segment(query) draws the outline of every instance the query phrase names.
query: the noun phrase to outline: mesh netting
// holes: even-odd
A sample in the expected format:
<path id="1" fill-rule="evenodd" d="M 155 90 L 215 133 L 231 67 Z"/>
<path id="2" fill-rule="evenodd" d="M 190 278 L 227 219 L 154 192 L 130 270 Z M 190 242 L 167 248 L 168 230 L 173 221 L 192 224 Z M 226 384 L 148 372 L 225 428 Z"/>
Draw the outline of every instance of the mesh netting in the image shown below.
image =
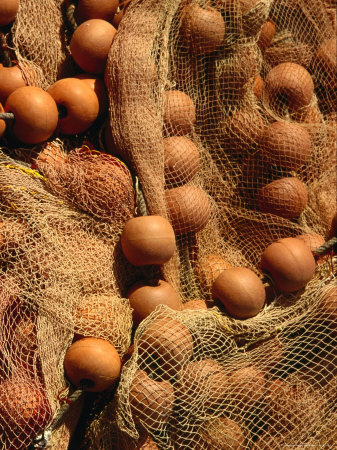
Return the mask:
<path id="1" fill-rule="evenodd" d="M 327 290 L 334 289 L 333 261 L 328 257 L 319 264 L 312 279 L 305 288 L 291 294 L 283 294 L 266 282 L 267 304 L 257 316 L 246 320 L 232 319 L 213 298 L 212 287 L 216 273 L 231 266 L 246 267 L 261 276 L 260 261 L 264 248 L 277 239 L 305 234 L 317 234 L 326 240 L 334 234 L 333 221 L 336 214 L 335 89 L 335 42 L 333 24 L 324 2 L 291 1 L 171 1 L 135 0 L 128 8 L 111 48 L 106 67 L 105 79 L 110 99 L 110 127 L 117 149 L 137 174 L 143 189 L 148 213 L 168 217 L 176 233 L 178 256 L 163 267 L 165 276 L 177 286 L 184 300 L 202 299 L 215 308 L 208 311 L 188 311 L 176 313 L 166 309 L 158 309 L 138 327 L 134 340 L 134 353 L 124 368 L 116 399 L 99 414 L 88 429 L 86 445 L 90 448 L 110 448 L 120 430 L 120 448 L 140 448 L 143 434 L 148 435 L 162 448 L 283 448 L 287 445 L 327 445 L 335 439 L 332 423 L 335 419 L 335 372 L 336 354 L 334 346 L 335 299 L 329 317 L 322 312 L 323 296 Z M 267 21 L 274 26 L 275 35 L 262 37 L 261 26 Z M 181 155 L 191 154 L 188 165 Z"/>
<path id="2" fill-rule="evenodd" d="M 319 448 L 326 448 L 336 438 L 335 427 L 328 428 L 336 418 L 335 404 L 336 388 L 336 354 L 334 346 L 336 324 L 336 286 L 330 283 L 321 283 L 311 290 L 311 304 L 303 314 L 293 314 L 289 318 L 287 308 L 278 314 L 279 325 L 270 332 L 257 336 L 252 336 L 246 333 L 239 338 L 235 329 L 225 326 L 216 308 L 205 311 L 174 312 L 165 307 L 158 309 L 138 327 L 134 341 L 134 349 L 130 359 L 125 365 L 115 401 L 109 404 L 92 424 L 87 433 L 86 445 L 90 448 L 110 448 L 111 443 L 119 442 L 120 448 L 138 448 L 149 433 L 159 448 L 201 448 L 205 449 L 240 448 L 272 448 L 272 441 L 276 449 L 289 445 L 315 445 Z M 110 422 L 117 423 L 118 433 Z M 271 313 L 268 318 L 270 323 L 273 318 Z"/>
<path id="3" fill-rule="evenodd" d="M 84 210 L 105 221 L 112 223 L 117 227 L 122 225 L 133 216 L 135 207 L 133 184 L 131 175 L 125 164 L 120 160 L 110 155 L 83 147 L 71 151 L 66 155 L 56 143 L 47 144 L 37 159 L 37 167 L 46 177 L 46 181 L 50 190 L 60 197 L 64 198 L 73 203 L 79 208 Z"/>
<path id="4" fill-rule="evenodd" d="M 74 339 L 92 335 L 111 341 L 124 361 L 116 394 L 109 392 L 89 417 L 82 447 L 89 449 L 283 449 L 287 447 L 334 448 L 336 441 L 336 408 L 337 386 L 335 257 L 329 254 L 319 259 L 313 277 L 302 289 L 288 294 L 280 292 L 260 268 L 261 255 L 268 245 L 279 238 L 301 236 L 311 250 L 336 234 L 336 10 L 333 1 L 284 0 L 130 0 L 123 3 L 122 18 L 109 53 L 104 79 L 109 95 L 109 124 L 100 132 L 121 160 L 83 145 L 83 138 L 59 139 L 31 149 L 2 149 L 0 156 L 0 251 L 2 267 L 0 293 L 0 447 L 7 449 L 24 449 L 51 421 L 69 387 L 63 369 L 64 354 Z M 77 2 L 22 0 L 12 30 L 13 50 L 27 84 L 47 88 L 57 80 L 75 73 L 68 46 L 72 31 L 66 19 L 69 3 L 74 11 Z M 133 267 L 122 254 L 120 238 L 124 223 L 135 214 L 155 214 L 169 219 L 176 234 L 177 253 L 162 267 Z M 214 295 L 213 284 L 223 270 L 243 266 L 262 278 L 267 302 L 257 316 L 241 320 L 231 317 Z M 158 277 L 170 282 L 186 306 L 180 312 L 161 305 L 132 331 L 132 310 L 125 296 L 134 282 Z M 80 412 L 75 409 L 68 424 L 56 430 L 50 444 L 54 448 L 66 448 Z"/>
<path id="5" fill-rule="evenodd" d="M 33 0 L 24 0 L 19 2 L 19 9 L 14 22 L 11 34 L 12 34 L 13 48 L 17 60 L 27 84 L 41 87 L 46 89 L 51 85 L 60 77 L 73 72 L 75 66 L 70 56 L 69 45 L 69 31 L 65 17 L 65 3 L 61 0 L 43 0 L 36 2 Z"/>
<path id="6" fill-rule="evenodd" d="M 39 173 L 1 153 L 0 169 L 1 187 L 1 260 L 2 264 L 0 345 L 1 353 L 1 405 L 0 422 L 3 429 L 1 436 L 1 448 L 26 448 L 36 436 L 51 422 L 54 413 L 59 407 L 58 393 L 67 386 L 63 368 L 63 357 L 74 336 L 96 336 L 110 341 L 122 357 L 129 346 L 132 322 L 131 309 L 127 301 L 122 298 L 121 286 L 123 275 L 118 276 L 114 266 L 120 265 L 117 246 L 121 224 L 100 221 L 92 215 L 81 212 L 63 199 L 52 194 L 46 187 L 47 179 Z M 66 445 L 67 437 L 59 436 L 62 445 Z"/>
<path id="7" fill-rule="evenodd" d="M 111 49 L 106 72 L 106 81 L 110 97 L 111 125 L 117 146 L 136 170 L 142 184 L 149 212 L 169 216 L 175 227 L 181 247 L 189 247 L 189 260 L 195 263 L 207 253 L 217 253 L 236 265 L 243 264 L 255 269 L 264 248 L 277 238 L 314 231 L 327 237 L 328 227 L 321 217 L 327 209 L 313 205 L 312 194 L 318 179 L 330 186 L 334 183 L 335 143 L 332 129 L 335 125 L 326 114 L 321 101 L 328 101 L 319 90 L 317 79 L 327 82 L 325 88 L 330 91 L 327 77 L 323 80 L 316 57 L 308 72 L 299 60 L 278 63 L 281 81 L 273 82 L 272 66 L 256 44 L 258 34 L 246 35 L 238 12 L 231 21 L 231 12 L 225 2 L 218 2 L 213 7 L 220 12 L 227 26 L 224 39 L 212 53 L 201 54 L 191 51 L 182 28 L 183 24 L 180 1 L 169 5 L 136 1 L 122 24 L 115 42 Z M 334 35 L 322 5 L 317 5 L 317 11 L 310 5 L 298 3 L 299 11 L 295 14 L 292 8 L 258 1 L 255 20 L 259 23 L 271 17 L 278 31 L 286 30 L 304 43 L 309 41 L 316 46 Z M 171 139 L 170 146 L 183 153 L 187 142 L 199 151 L 200 164 L 198 172 L 194 168 L 195 156 L 188 167 L 182 165 L 183 175 L 176 175 L 176 182 L 165 170 L 167 138 Z M 262 99 L 258 101 L 251 88 L 257 73 L 265 80 Z M 302 72 L 309 85 L 309 93 L 301 94 Z M 300 100 L 287 100 L 297 88 Z M 306 31 L 313 21 L 322 25 Z M 180 214 L 186 213 L 186 223 L 181 224 Z M 290 86 L 277 86 L 290 80 Z M 181 290 L 186 290 L 186 283 L 182 283 Z M 184 185 L 177 190 L 175 183 Z M 331 101 L 328 112 L 333 113 Z M 177 137 L 183 135 L 184 143 Z M 313 93 L 313 79 L 316 89 Z"/>

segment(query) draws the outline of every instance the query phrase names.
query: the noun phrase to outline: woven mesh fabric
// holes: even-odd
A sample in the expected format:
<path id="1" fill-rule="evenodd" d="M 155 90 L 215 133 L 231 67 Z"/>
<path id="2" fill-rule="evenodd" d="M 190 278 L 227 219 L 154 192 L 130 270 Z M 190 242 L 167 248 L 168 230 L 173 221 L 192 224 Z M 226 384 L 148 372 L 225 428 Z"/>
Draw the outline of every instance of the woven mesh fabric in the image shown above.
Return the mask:
<path id="1" fill-rule="evenodd" d="M 63 358 L 74 337 L 93 336 L 105 339 L 113 344 L 122 357 L 130 344 L 132 320 L 131 309 L 127 300 L 122 298 L 120 283 L 115 267 L 120 226 L 99 220 L 93 216 L 76 209 L 60 197 L 53 195 L 46 187 L 46 178 L 38 172 L 1 153 L 0 173 L 1 181 L 1 253 L 2 271 L 1 294 L 1 369 L 1 406 L 0 422 L 3 429 L 0 440 L 2 448 L 26 448 L 45 427 L 51 423 L 53 414 L 59 407 L 59 394 L 68 384 L 64 377 Z M 59 438 L 65 446 L 68 429 L 66 434 Z"/>
<path id="2" fill-rule="evenodd" d="M 63 1 L 57 0 L 43 0 L 37 3 L 30 0 L 22 0 L 19 5 L 19 9 L 11 31 L 13 44 L 13 49 L 24 77 L 28 85 L 34 85 L 46 89 L 56 81 L 59 77 L 63 77 L 74 72 L 74 64 L 70 56 L 69 45 L 70 34 L 65 17 L 65 5 Z"/>
<path id="3" fill-rule="evenodd" d="M 332 344 L 335 334 L 335 293 L 329 297 L 333 305 L 326 316 L 324 294 L 334 291 L 334 262 L 328 256 L 318 265 L 312 279 L 303 290 L 285 295 L 270 287 L 267 304 L 257 316 L 246 320 L 232 319 L 212 298 L 212 282 L 204 268 L 211 258 L 218 258 L 220 270 L 243 265 L 261 276 L 259 264 L 264 249 L 275 240 L 305 234 L 319 234 L 324 241 L 332 235 L 332 219 L 335 214 L 335 164 L 334 117 L 335 103 L 333 50 L 334 28 L 324 3 L 260 1 L 164 2 L 145 0 L 131 2 L 111 48 L 105 74 L 110 100 L 110 125 L 118 150 L 137 173 L 143 189 L 148 212 L 168 217 L 177 233 L 178 258 L 164 267 L 165 276 L 175 283 L 185 301 L 197 298 L 205 299 L 214 308 L 207 311 L 187 311 L 175 313 L 164 308 L 157 310 L 138 327 L 134 340 L 134 353 L 124 368 L 116 400 L 105 408 L 88 429 L 87 446 L 93 445 L 98 436 L 104 449 L 115 439 L 107 426 L 99 433 L 99 424 L 109 420 L 131 439 L 124 448 L 140 448 L 144 428 L 160 448 L 225 448 L 260 448 L 282 448 L 286 445 L 326 445 L 334 439 L 333 431 L 325 434 L 335 415 L 334 403 L 336 354 Z M 173 139 L 177 152 L 184 153 L 181 136 L 199 151 L 199 170 L 194 171 L 196 156 L 177 178 L 168 177 L 167 139 Z M 271 39 L 262 35 L 262 26 L 268 21 L 275 27 Z M 260 90 L 255 84 L 260 76 Z M 312 406 L 304 410 L 303 402 Z"/>
<path id="4" fill-rule="evenodd" d="M 4 147 L 0 156 L 0 249 L 2 265 L 0 295 L 0 447 L 23 449 L 48 425 L 59 406 L 59 393 L 67 388 L 62 359 L 73 338 L 90 335 L 107 339 L 115 346 L 125 362 L 116 393 L 88 420 L 83 447 L 89 449 L 247 449 L 283 449 L 288 446 L 332 448 L 336 441 L 336 311 L 335 258 L 329 254 L 319 259 L 312 279 L 300 290 L 289 294 L 278 291 L 270 279 L 263 278 L 267 300 L 259 315 L 241 321 L 229 315 L 213 295 L 212 284 L 221 272 L 232 267 L 247 267 L 262 279 L 260 263 L 263 250 L 276 239 L 306 235 L 313 251 L 313 236 L 324 242 L 336 232 L 336 45 L 335 6 L 332 2 L 300 0 L 132 0 L 125 9 L 106 62 L 105 81 L 109 96 L 109 122 L 105 131 L 113 139 L 114 150 L 123 161 L 83 146 L 81 139 L 59 139 L 37 148 L 36 170 L 8 156 Z M 75 73 L 69 50 L 70 30 L 66 25 L 65 2 L 22 0 L 12 31 L 14 51 L 26 82 L 46 89 L 58 79 Z M 161 268 L 136 268 L 126 261 L 119 242 L 124 222 L 135 214 L 157 214 L 169 219 L 176 234 L 177 253 Z M 173 285 L 186 307 L 181 312 L 160 306 L 132 332 L 132 312 L 125 292 L 136 281 L 158 275 Z M 130 172 L 138 179 L 146 203 L 139 208 Z M 53 440 L 68 444 L 72 426 L 59 428 Z M 29 152 L 24 149 L 10 149 L 24 160 Z"/>

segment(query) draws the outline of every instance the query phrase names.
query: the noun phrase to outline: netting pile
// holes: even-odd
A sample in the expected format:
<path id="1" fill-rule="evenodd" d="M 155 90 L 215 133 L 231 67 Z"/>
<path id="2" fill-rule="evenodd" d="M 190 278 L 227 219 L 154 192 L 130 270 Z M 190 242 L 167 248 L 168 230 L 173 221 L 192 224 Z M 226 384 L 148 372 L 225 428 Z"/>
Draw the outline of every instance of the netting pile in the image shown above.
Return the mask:
<path id="1" fill-rule="evenodd" d="M 88 134 L 97 145 L 92 146 L 82 134 L 66 137 L 56 134 L 50 142 L 27 149 L 2 146 L 0 157 L 0 248 L 1 259 L 0 314 L 0 448 L 25 449 L 41 431 L 50 424 L 69 385 L 63 366 L 64 355 L 74 339 L 92 335 L 112 342 L 124 362 L 115 395 L 110 395 L 87 419 L 82 449 L 281 449 L 293 447 L 333 448 L 337 439 L 337 361 L 336 342 L 337 319 L 336 260 L 332 252 L 317 259 L 312 280 L 289 293 L 277 286 L 271 275 L 262 273 L 260 262 L 265 248 L 278 239 L 301 236 L 311 251 L 336 234 L 336 48 L 335 5 L 321 0 L 313 3 L 306 0 L 132 0 L 128 2 L 107 58 L 104 79 L 109 96 L 109 122 L 104 130 L 99 121 Z M 12 30 L 13 49 L 27 84 L 47 88 L 56 81 L 78 72 L 70 56 L 69 44 L 72 30 L 66 22 L 65 10 L 72 2 L 22 0 Z M 167 217 L 175 233 L 177 252 L 162 266 L 133 266 L 122 252 L 120 237 L 127 219 L 145 214 Z M 214 285 L 220 274 L 233 267 L 249 269 L 260 280 L 267 299 L 259 313 L 243 320 L 233 317 L 216 297 Z M 151 285 L 159 278 L 173 285 L 182 304 L 178 312 L 161 304 L 136 327 L 127 295 L 128 289 L 139 280 Z M 50 445 L 67 449 L 74 425 L 59 428 Z M 102 135 L 111 138 L 111 155 L 106 154 Z M 80 413 L 73 411 L 73 425 Z"/>
<path id="2" fill-rule="evenodd" d="M 19 9 L 13 26 L 12 33 L 13 49 L 19 65 L 28 84 L 46 89 L 56 81 L 61 76 L 69 75 L 74 69 L 74 64 L 70 56 L 69 47 L 69 39 L 70 35 L 65 18 L 65 6 L 63 0 L 42 0 L 37 3 L 33 0 L 25 0 L 19 2 Z"/>
<path id="3" fill-rule="evenodd" d="M 215 310 L 175 312 L 164 307 L 154 313 L 140 325 L 136 332 L 132 357 L 124 367 L 118 390 L 118 400 L 108 405 L 91 427 L 88 448 L 142 448 L 141 444 L 149 433 L 159 448 L 200 448 L 204 449 L 241 448 L 283 448 L 287 445 L 311 445 L 315 448 L 328 448 L 335 443 L 336 397 L 336 355 L 334 347 L 336 315 L 324 312 L 324 299 L 331 295 L 336 302 L 336 288 L 319 284 L 312 290 L 313 300 L 305 313 L 288 318 L 286 327 L 276 329 L 267 339 L 245 334 L 246 339 L 238 342 L 236 334 L 229 328 L 223 326 L 223 321 Z M 116 415 L 120 438 L 111 424 Z"/>
<path id="4" fill-rule="evenodd" d="M 212 297 L 212 267 L 206 269 L 211 257 L 219 259 L 217 271 L 240 265 L 259 273 L 261 256 L 265 248 L 276 239 L 304 234 L 318 234 L 326 240 L 334 234 L 336 184 L 335 119 L 335 31 L 324 3 L 255 1 L 157 2 L 149 1 L 132 2 L 110 50 L 105 76 L 110 98 L 110 125 L 118 150 L 136 172 L 141 182 L 149 214 L 159 214 L 169 218 L 176 233 L 178 248 L 178 264 L 166 266 L 164 274 L 176 283 L 185 301 L 198 298 L 217 306 Z M 316 445 L 327 449 L 336 438 L 333 424 L 336 419 L 336 353 L 333 343 L 335 338 L 336 302 L 332 262 L 327 258 L 316 269 L 314 277 L 304 290 L 287 295 L 269 287 L 267 306 L 256 317 L 242 321 L 231 318 L 221 307 L 209 311 L 173 313 L 164 309 L 155 312 L 138 327 L 134 340 L 134 352 L 130 361 L 125 365 L 115 401 L 105 409 L 89 428 L 86 445 L 90 448 L 130 447 L 141 448 L 142 437 L 149 434 L 160 448 L 282 448 L 286 445 Z M 322 299 L 329 288 L 331 316 L 322 313 Z M 261 26 L 273 26 L 276 32 L 270 38 L 262 33 Z M 184 325 L 189 338 L 186 343 L 178 330 Z M 123 430 L 118 441 L 116 429 Z"/>
<path id="5" fill-rule="evenodd" d="M 64 378 L 63 357 L 74 336 L 95 336 L 111 341 L 122 357 L 129 347 L 132 323 L 131 310 L 127 300 L 121 297 L 122 272 L 119 278 L 114 266 L 123 264 L 118 259 L 118 245 L 120 224 L 104 222 L 79 210 L 46 189 L 46 179 L 39 173 L 1 153 L 0 169 L 1 185 L 1 262 L 3 272 L 1 286 L 1 382 L 1 405 L 0 422 L 2 427 L 1 448 L 26 448 L 41 430 L 50 423 L 54 413 L 59 407 L 58 394 L 69 385 Z M 67 445 L 67 435 L 58 437 L 60 447 Z"/>
<path id="6" fill-rule="evenodd" d="M 334 175 L 335 157 L 333 85 L 323 78 L 316 59 L 310 68 L 314 79 L 326 81 L 326 95 L 321 94 L 321 100 L 328 103 L 329 108 L 319 103 L 320 85 L 311 94 L 308 102 L 292 109 L 282 97 L 291 94 L 286 86 L 277 92 L 271 81 L 264 89 L 261 101 L 253 94 L 252 85 L 258 73 L 265 79 L 273 66 L 265 60 L 257 43 L 258 33 L 248 37 L 236 22 L 236 30 L 229 29 L 217 51 L 207 55 L 193 55 L 182 36 L 180 2 L 171 2 L 169 6 L 146 4 L 135 4 L 111 50 L 106 77 L 111 99 L 111 125 L 119 146 L 137 169 L 150 213 L 171 213 L 159 201 L 164 198 L 164 190 L 173 186 L 185 184 L 201 188 L 209 195 L 208 200 L 211 205 L 211 217 L 202 233 L 198 234 L 199 241 L 206 238 L 212 228 L 212 238 L 200 251 L 221 254 L 231 262 L 232 247 L 239 249 L 248 264 L 255 265 L 262 249 L 274 238 L 307 230 L 325 235 L 330 231 L 318 215 L 325 213 L 303 199 L 286 199 L 286 192 L 293 189 L 292 185 L 275 185 L 269 196 L 257 195 L 261 188 L 284 177 L 297 178 L 305 187 L 293 180 L 295 190 L 306 190 L 309 196 L 317 183 L 335 184 Z M 260 25 L 270 16 L 281 35 L 285 29 L 294 39 L 317 46 L 334 35 L 321 5 L 311 9 L 299 3 L 303 10 L 295 14 L 285 3 L 274 5 L 264 2 L 256 2 L 261 10 Z M 173 183 L 165 184 L 165 160 L 163 136 L 184 136 L 197 146 L 201 160 L 200 169 L 191 180 L 182 176 Z M 201 213 L 207 208 L 202 193 L 195 191 L 188 196 Z M 278 102 L 273 109 L 268 101 L 269 87 Z M 166 110 L 173 111 L 175 123 L 170 125 Z M 185 120 L 190 123 L 187 129 L 173 129 Z M 142 8 L 150 13 L 139 24 Z M 301 74 L 288 75 L 301 85 Z M 309 23 L 318 23 L 325 19 L 325 26 L 309 27 Z M 229 12 L 218 2 L 218 9 L 225 16 Z M 161 112 L 166 98 L 171 106 Z M 195 124 L 189 116 L 195 109 L 196 115 Z M 157 67 L 157 77 L 153 79 L 154 63 Z M 258 237 L 254 240 L 245 237 L 250 233 Z M 274 194 L 279 196 L 278 203 L 272 202 Z M 178 96 L 177 89 L 190 97 Z M 291 220 L 299 216 L 296 206 L 301 213 L 299 221 Z M 187 226 L 183 231 L 185 236 L 190 231 Z M 277 35 L 271 49 L 277 46 Z"/>
<path id="7" fill-rule="evenodd" d="M 82 148 L 83 136 L 70 139 L 59 139 L 41 146 L 21 148 L 16 140 L 1 142 L 0 161 L 1 260 L 0 315 L 0 448 L 26 449 L 44 429 L 51 424 L 54 416 L 64 402 L 70 387 L 64 374 L 63 361 L 65 353 L 73 340 L 86 336 L 100 337 L 112 343 L 122 358 L 130 344 L 132 323 L 131 308 L 124 297 L 125 261 L 119 249 L 119 236 L 124 222 L 134 214 L 134 193 L 131 176 L 124 163 L 111 157 L 105 167 L 106 156 L 100 159 L 96 152 L 86 146 Z M 72 30 L 66 18 L 68 4 L 59 0 L 34 1 L 22 0 L 12 26 L 4 27 L 6 43 L 2 48 L 1 61 L 11 66 L 17 63 L 26 84 L 47 89 L 60 78 L 72 76 L 79 71 L 71 57 L 69 46 Z M 54 448 L 66 449 L 81 412 L 82 403 L 78 401 L 66 418 L 65 423 L 54 430 L 49 445 Z M 119 177 L 112 179 L 108 169 L 118 165 Z M 114 204 L 118 198 L 119 205 Z"/>

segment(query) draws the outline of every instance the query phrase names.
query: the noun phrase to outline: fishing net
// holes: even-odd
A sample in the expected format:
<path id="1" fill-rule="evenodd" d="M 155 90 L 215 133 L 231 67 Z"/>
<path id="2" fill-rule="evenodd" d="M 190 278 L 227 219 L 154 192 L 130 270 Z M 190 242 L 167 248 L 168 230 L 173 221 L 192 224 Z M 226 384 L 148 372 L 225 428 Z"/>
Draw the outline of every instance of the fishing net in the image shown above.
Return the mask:
<path id="1" fill-rule="evenodd" d="M 115 400 L 108 404 L 88 428 L 84 448 L 139 448 L 149 435 L 159 448 L 201 448 L 205 449 L 240 448 L 283 448 L 288 445 L 310 445 L 325 449 L 337 437 L 333 423 L 336 417 L 336 352 L 334 346 L 336 327 L 336 286 L 331 283 L 322 282 L 311 288 L 311 303 L 301 314 L 297 311 L 290 316 L 288 307 L 284 305 L 278 312 L 279 326 L 270 327 L 269 332 L 253 336 L 243 332 L 239 340 L 237 330 L 225 324 L 218 310 L 174 312 L 163 305 L 142 322 L 135 333 L 133 354 L 124 367 Z M 272 312 L 267 310 L 262 313 L 271 324 L 273 317 Z"/>
<path id="2" fill-rule="evenodd" d="M 326 208 L 318 208 L 312 199 L 317 181 L 334 187 L 335 148 L 333 110 L 333 84 L 329 77 L 329 65 L 322 66 L 316 52 L 320 44 L 332 38 L 333 31 L 322 3 L 312 7 L 303 1 L 293 8 L 285 3 L 257 2 L 253 9 L 243 15 L 238 12 L 239 4 L 233 1 L 231 10 L 225 2 L 215 2 L 212 8 L 220 15 L 227 28 L 215 50 L 190 48 L 194 29 L 184 29 L 186 13 L 196 15 L 196 24 L 202 15 L 200 9 L 203 3 L 193 2 L 184 14 L 182 2 L 159 3 L 135 2 L 125 18 L 110 52 L 105 76 L 110 98 L 110 124 L 117 148 L 137 173 L 143 189 L 149 213 L 169 216 L 174 225 L 180 250 L 178 266 L 180 274 L 184 274 L 183 257 L 187 250 L 192 267 L 208 255 L 216 253 L 233 265 L 245 265 L 256 270 L 263 249 L 276 238 L 311 232 L 328 237 L 329 225 L 320 219 Z M 278 63 L 282 83 L 271 73 L 273 66 L 257 44 L 260 27 L 270 17 L 277 30 L 271 48 L 280 42 L 286 46 L 288 39 L 279 41 L 277 35 L 285 30 L 291 38 L 311 46 L 313 56 L 309 74 L 299 59 Z M 195 155 L 185 172 L 167 175 L 167 147 L 175 147 L 177 153 L 186 153 L 186 142 L 199 150 L 199 171 L 194 171 Z M 290 102 L 288 97 L 302 85 L 301 76 L 309 83 L 309 94 L 298 93 L 299 99 Z M 253 93 L 253 83 L 259 73 L 264 81 L 261 100 Z M 188 296 L 186 282 L 179 283 L 184 295 Z M 295 78 L 299 86 L 285 85 L 289 79 Z M 182 226 L 179 213 L 188 216 Z M 193 287 L 199 282 L 191 272 Z M 248 19 L 250 34 L 243 25 Z M 217 28 L 208 33 L 216 36 Z M 259 25 L 257 32 L 251 23 Z"/>
<path id="3" fill-rule="evenodd" d="M 16 148 L 18 142 L 8 142 L 9 148 L 1 148 L 1 280 L 0 371 L 1 387 L 0 448 L 27 448 L 37 436 L 49 425 L 60 407 L 67 403 L 71 388 L 64 376 L 63 357 L 72 340 L 87 336 L 101 337 L 112 343 L 122 358 L 130 343 L 132 320 L 129 303 L 124 299 L 127 264 L 117 245 L 123 222 L 134 214 L 134 194 L 130 172 L 122 162 L 106 155 L 101 159 L 91 147 L 80 148 L 83 140 L 76 136 L 70 143 L 59 140 L 32 148 Z M 68 12 L 69 2 L 49 0 L 40 2 L 22 0 L 13 24 L 4 29 L 1 59 L 7 67 L 17 63 L 26 83 L 46 89 L 60 78 L 71 76 L 78 70 L 70 55 L 69 44 L 73 28 Z M 83 401 L 78 400 L 72 406 L 72 413 L 64 415 L 64 422 L 47 435 L 50 447 L 60 449 L 67 448 L 83 406 Z M 115 166 L 119 175 L 114 178 L 111 166 Z M 98 165 L 102 169 L 100 174 L 96 173 Z M 70 161 L 64 164 L 68 152 Z M 119 206 L 113 203 L 119 198 Z"/>
<path id="4" fill-rule="evenodd" d="M 334 346 L 336 316 L 334 258 L 328 255 L 317 266 L 312 280 L 300 291 L 285 295 L 264 279 L 268 298 L 265 307 L 256 317 L 244 320 L 232 319 L 212 297 L 212 285 L 217 273 L 229 267 L 246 267 L 261 276 L 260 261 L 264 248 L 277 239 L 305 234 L 319 234 L 324 241 L 333 236 L 336 212 L 335 69 L 335 31 L 325 3 L 304 1 L 170 1 L 135 0 L 129 6 L 110 50 L 105 75 L 110 101 L 110 128 L 117 150 L 137 174 L 143 191 L 148 214 L 159 214 L 170 219 L 176 234 L 178 253 L 163 269 L 166 278 L 176 285 L 184 301 L 201 298 L 212 309 L 178 312 L 160 307 L 138 327 L 134 339 L 134 352 L 124 368 L 115 399 L 100 412 L 88 428 L 85 448 L 109 448 L 118 441 L 121 448 L 142 448 L 142 438 L 149 435 L 159 448 L 278 448 L 307 445 L 327 446 L 336 439 L 333 424 L 335 419 L 336 353 Z M 274 30 L 271 37 L 261 31 L 270 27 Z M 189 165 L 182 157 L 189 154 Z"/>
<path id="5" fill-rule="evenodd" d="M 109 94 L 109 121 L 104 133 L 114 156 L 99 153 L 77 136 L 72 139 L 58 139 L 33 149 L 3 149 L 0 159 L 1 239 L 2 282 L 0 292 L 0 443 L 3 448 L 25 448 L 51 422 L 61 403 L 67 400 L 69 385 L 64 376 L 63 358 L 74 337 L 95 336 L 109 340 L 116 348 L 125 363 L 116 392 L 102 397 L 88 419 L 82 447 L 88 449 L 134 448 L 189 449 L 283 449 L 287 447 L 333 448 L 336 441 L 336 309 L 335 260 L 331 252 L 318 260 L 313 278 L 302 290 L 288 294 L 278 292 L 271 279 L 262 277 L 268 300 L 258 316 L 243 320 L 234 319 L 213 297 L 212 286 L 219 273 L 231 267 L 246 267 L 262 278 L 260 263 L 263 250 L 276 239 L 304 235 L 326 240 L 336 234 L 336 76 L 335 5 L 331 2 L 252 0 L 134 0 L 127 2 L 107 60 L 105 81 Z M 72 31 L 67 17 L 69 2 L 23 0 L 12 28 L 12 46 L 26 82 L 46 89 L 58 79 L 75 73 L 68 46 Z M 169 219 L 176 234 L 177 252 L 162 268 L 134 267 L 124 258 L 119 241 L 125 221 L 135 215 L 157 214 Z M 132 332 L 132 311 L 125 296 L 132 283 L 159 275 L 174 286 L 185 305 L 182 312 L 160 306 Z M 79 404 L 49 441 L 53 448 L 66 448 L 83 404 Z"/>
<path id="6" fill-rule="evenodd" d="M 132 321 L 131 309 L 121 290 L 122 276 L 115 273 L 115 265 L 123 266 L 117 248 L 121 225 L 114 221 L 109 223 L 76 208 L 60 196 L 55 196 L 48 188 L 47 177 L 1 152 L 0 170 L 1 226 L 1 318 L 0 333 L 1 366 L 0 370 L 1 384 L 0 404 L 1 448 L 26 448 L 51 422 L 62 401 L 67 395 L 69 384 L 64 376 L 63 358 L 74 337 L 93 336 L 105 339 L 112 343 L 122 357 L 130 345 Z M 80 411 L 76 411 L 68 420 L 63 428 L 56 430 L 57 437 L 54 448 L 67 448 L 70 435 Z"/>
<path id="7" fill-rule="evenodd" d="M 12 50 L 14 51 L 17 62 L 28 85 L 36 86 L 46 89 L 60 78 L 74 73 L 75 65 L 70 55 L 69 46 L 69 41 L 71 34 L 66 17 L 66 4 L 61 0 L 42 0 L 38 2 L 31 0 L 24 0 L 19 2 L 19 9 L 14 22 L 11 32 Z"/>

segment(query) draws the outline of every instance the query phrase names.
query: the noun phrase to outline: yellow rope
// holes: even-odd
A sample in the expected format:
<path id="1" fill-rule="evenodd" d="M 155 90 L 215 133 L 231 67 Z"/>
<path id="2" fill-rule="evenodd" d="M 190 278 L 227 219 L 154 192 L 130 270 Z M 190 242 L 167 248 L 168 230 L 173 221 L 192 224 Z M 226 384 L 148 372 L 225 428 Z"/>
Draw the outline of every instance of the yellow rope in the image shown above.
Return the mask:
<path id="1" fill-rule="evenodd" d="M 16 166 L 9 164 L 5 164 L 7 165 L 1 165 L 3 168 L 8 169 L 15 169 L 20 171 L 25 174 L 32 176 L 35 178 L 39 178 L 45 181 L 46 181 L 46 178 L 37 171 L 33 169 Z"/>
<path id="2" fill-rule="evenodd" d="M 209 311 L 221 322 L 221 324 L 223 327 L 224 328 L 231 333 L 232 333 L 232 331 L 230 327 L 226 324 L 225 325 L 224 320 L 222 316 L 216 312 L 212 310 L 213 311 Z"/>

